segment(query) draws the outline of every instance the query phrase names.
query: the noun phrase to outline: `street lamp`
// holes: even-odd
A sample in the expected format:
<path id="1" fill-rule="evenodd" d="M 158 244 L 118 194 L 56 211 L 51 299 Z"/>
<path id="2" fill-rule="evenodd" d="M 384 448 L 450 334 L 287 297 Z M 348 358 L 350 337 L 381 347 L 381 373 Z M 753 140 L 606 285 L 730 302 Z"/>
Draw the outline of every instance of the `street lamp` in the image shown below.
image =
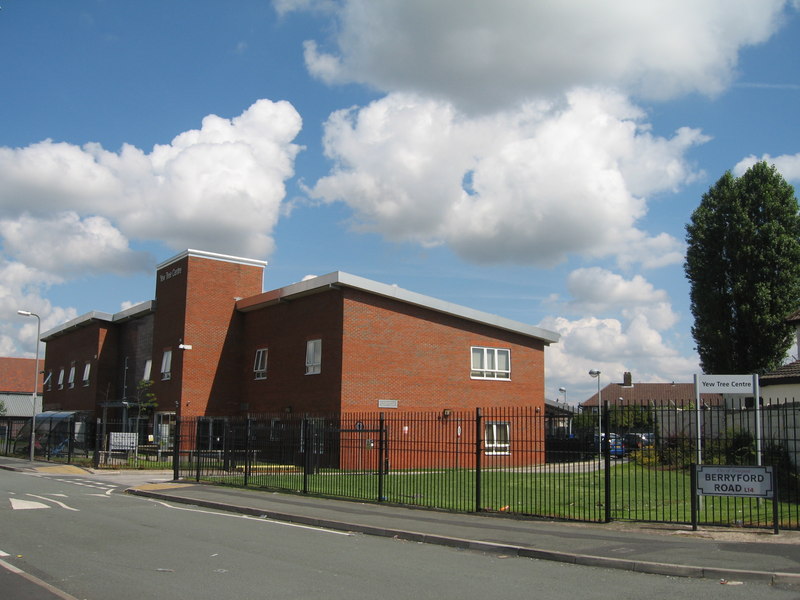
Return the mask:
<path id="1" fill-rule="evenodd" d="M 567 403 L 567 389 L 564 387 L 559 387 L 558 389 L 559 393 L 563 393 L 564 397 L 564 401 L 566 405 Z"/>
<path id="2" fill-rule="evenodd" d="M 600 379 L 601 371 L 593 369 L 588 372 L 590 376 L 597 379 L 598 399 L 598 433 L 599 431 L 598 439 L 600 451 L 602 452 L 602 404 L 600 383 Z"/>
<path id="3" fill-rule="evenodd" d="M 37 321 L 36 349 L 35 354 L 36 357 L 32 396 L 32 413 L 30 443 L 30 461 L 34 462 L 35 440 L 35 430 L 36 408 L 37 391 L 39 376 L 39 346 L 40 340 L 41 320 L 38 314 L 23 310 L 18 310 L 17 313 L 22 316 L 29 317 L 35 317 Z"/>

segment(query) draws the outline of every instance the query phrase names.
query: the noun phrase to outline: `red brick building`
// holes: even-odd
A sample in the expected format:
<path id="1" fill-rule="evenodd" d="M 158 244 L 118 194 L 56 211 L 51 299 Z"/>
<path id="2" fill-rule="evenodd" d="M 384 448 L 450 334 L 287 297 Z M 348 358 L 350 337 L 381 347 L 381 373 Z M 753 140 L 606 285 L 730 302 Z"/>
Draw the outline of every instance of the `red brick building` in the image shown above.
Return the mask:
<path id="1" fill-rule="evenodd" d="M 44 410 L 122 411 L 129 419 L 140 398 L 139 382 L 150 379 L 157 402 L 154 427 L 168 424 L 174 416 L 234 416 L 275 412 L 443 411 L 493 407 L 535 407 L 544 412 L 544 347 L 557 341 L 558 334 L 341 272 L 337 272 L 261 293 L 265 262 L 189 250 L 157 266 L 155 299 L 116 314 L 91 312 L 43 334 L 47 347 L 45 369 L 50 377 L 44 391 Z"/>

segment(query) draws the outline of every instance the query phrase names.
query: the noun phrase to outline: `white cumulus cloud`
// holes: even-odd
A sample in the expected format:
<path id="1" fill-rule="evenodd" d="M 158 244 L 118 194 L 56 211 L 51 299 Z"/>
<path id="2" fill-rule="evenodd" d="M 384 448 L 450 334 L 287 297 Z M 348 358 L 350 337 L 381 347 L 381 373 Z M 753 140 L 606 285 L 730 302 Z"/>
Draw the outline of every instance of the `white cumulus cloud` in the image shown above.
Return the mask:
<path id="1" fill-rule="evenodd" d="M 616 92 L 580 89 L 572 91 L 565 102 L 531 102 L 515 110 L 477 117 L 464 114 L 448 103 L 406 94 L 392 94 L 365 107 L 335 112 L 326 123 L 325 148 L 336 167 L 309 191 L 323 200 L 345 202 L 354 209 L 356 225 L 393 239 L 431 245 L 448 244 L 465 259 L 476 262 L 509 262 L 550 266 L 572 254 L 587 256 L 616 256 L 621 263 L 639 262 L 652 267 L 681 261 L 683 243 L 663 233 L 653 237 L 637 228 L 637 221 L 646 214 L 648 195 L 677 188 L 697 175 L 684 156 L 689 149 L 708 140 L 699 130 L 681 129 L 671 139 L 652 135 L 641 111 Z"/>
<path id="2" fill-rule="evenodd" d="M 294 175 L 294 160 L 301 147 L 292 142 L 301 129 L 301 118 L 290 103 L 259 100 L 238 116 L 230 119 L 212 115 L 205 117 L 199 129 L 183 132 L 167 144 L 157 145 L 149 152 L 127 144 L 115 153 L 95 143 L 77 145 L 47 140 L 20 148 L 0 147 L 0 283 L 0 313 L 11 322 L 0 333 L 0 351 L 9 344 L 20 324 L 14 313 L 20 306 L 41 315 L 44 323 L 55 325 L 75 316 L 73 310 L 52 306 L 41 296 L 48 287 L 85 273 L 123 275 L 152 269 L 154 259 L 147 253 L 135 250 L 131 244 L 157 241 L 177 251 L 190 248 L 261 258 L 273 252 L 273 233 L 285 199 L 285 181 Z"/>
<path id="3" fill-rule="evenodd" d="M 765 41 L 779 28 L 786 0 L 648 0 L 606 0 L 602 2 L 571 0 L 547 2 L 436 0 L 342 0 L 335 14 L 337 20 L 332 40 L 308 40 L 305 55 L 308 71 L 327 82 L 361 82 L 385 91 L 409 91 L 452 100 L 461 107 L 484 109 L 515 104 L 521 99 L 557 93 L 576 86 L 593 85 L 615 86 L 649 98 L 663 99 L 693 92 L 715 95 L 728 86 L 734 75 L 740 49 Z M 281 0 L 275 5 L 282 14 L 295 10 L 331 10 L 331 1 Z"/>
<path id="4" fill-rule="evenodd" d="M 752 166 L 757 162 L 764 161 L 771 165 L 774 165 L 780 174 L 788 181 L 800 182 L 800 153 L 792 155 L 780 155 L 774 158 L 767 153 L 758 159 L 754 154 L 746 157 L 737 163 L 732 172 L 737 177 L 742 175 Z"/>

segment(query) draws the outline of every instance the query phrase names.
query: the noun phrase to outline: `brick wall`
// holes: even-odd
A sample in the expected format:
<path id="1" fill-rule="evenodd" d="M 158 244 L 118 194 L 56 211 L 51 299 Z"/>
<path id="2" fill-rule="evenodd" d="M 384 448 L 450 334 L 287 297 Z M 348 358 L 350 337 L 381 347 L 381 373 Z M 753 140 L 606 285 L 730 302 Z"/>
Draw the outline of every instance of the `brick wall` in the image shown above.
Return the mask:
<path id="1" fill-rule="evenodd" d="M 522 335 L 504 331 L 360 291 L 348 289 L 344 291 L 344 314 L 342 411 L 378 410 L 378 399 L 397 400 L 398 410 L 460 410 L 481 407 L 544 407 L 544 346 L 541 342 Z M 470 378 L 470 350 L 473 345 L 511 349 L 511 380 L 474 380 Z"/>
<path id="2" fill-rule="evenodd" d="M 244 314 L 243 358 L 241 362 L 240 377 L 244 384 L 245 411 L 252 413 L 279 411 L 289 408 L 296 413 L 326 411 L 338 411 L 342 382 L 341 370 L 342 356 L 341 338 L 342 322 L 342 292 L 331 290 L 269 306 Z M 321 373 L 305 375 L 306 342 L 313 339 L 322 339 L 322 352 Z M 267 378 L 263 380 L 255 380 L 253 370 L 255 353 L 258 348 L 268 348 Z"/>
<path id="3" fill-rule="evenodd" d="M 245 314 L 241 374 L 246 410 L 251 413 L 279 411 L 291 406 L 292 412 L 315 411 L 379 411 L 378 400 L 395 400 L 401 411 L 432 411 L 473 409 L 479 407 L 544 407 L 544 347 L 541 341 L 345 287 L 271 305 Z M 511 380 L 475 380 L 470 378 L 470 350 L 473 345 L 511 349 Z M 305 354 L 306 340 L 322 338 L 322 372 L 318 375 L 305 375 Z M 255 354 L 258 348 L 268 348 L 267 379 L 255 381 L 253 369 Z"/>
<path id="4" fill-rule="evenodd" d="M 157 272 L 156 289 L 156 314 L 153 346 L 154 392 L 165 410 L 179 403 L 181 414 L 186 416 L 235 414 L 239 409 L 241 395 L 239 378 L 241 359 L 240 341 L 241 326 L 234 310 L 236 299 L 261 293 L 263 274 L 263 266 L 241 263 L 189 254 L 163 267 Z M 165 349 L 172 349 L 172 378 L 162 382 L 160 370 L 162 354 Z M 192 345 L 190 350 L 179 349 L 180 344 Z"/>
<path id="5" fill-rule="evenodd" d="M 94 411 L 97 403 L 116 399 L 119 392 L 115 376 L 115 368 L 117 356 L 117 331 L 104 322 L 94 322 L 48 341 L 45 364 L 45 372 L 52 372 L 52 390 L 45 389 L 43 397 L 43 410 L 83 410 Z M 88 361 L 91 366 L 88 387 L 83 385 L 84 368 Z M 72 388 L 68 383 L 70 368 L 75 365 L 75 379 Z M 64 381 L 63 388 L 59 389 L 58 382 L 59 372 L 64 368 Z"/>

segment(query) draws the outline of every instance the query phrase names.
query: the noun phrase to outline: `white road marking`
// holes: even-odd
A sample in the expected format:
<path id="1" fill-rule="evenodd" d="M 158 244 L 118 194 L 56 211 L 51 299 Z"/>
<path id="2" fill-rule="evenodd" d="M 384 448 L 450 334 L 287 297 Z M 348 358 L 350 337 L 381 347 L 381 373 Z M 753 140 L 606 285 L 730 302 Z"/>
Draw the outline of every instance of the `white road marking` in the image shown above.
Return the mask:
<path id="1" fill-rule="evenodd" d="M 319 532 L 328 533 L 338 535 L 348 536 L 352 535 L 351 533 L 326 529 L 319 527 L 305 525 L 274 520 L 263 517 L 254 517 L 247 515 L 217 512 L 191 508 L 174 506 L 162 501 L 150 499 L 151 502 L 154 502 L 171 509 L 207 514 L 219 516 L 236 518 L 291 527 L 311 530 Z"/>
<path id="2" fill-rule="evenodd" d="M 13 565 L 5 561 L 1 560 L 0 561 L 0 566 L 1 566 L 14 573 L 19 574 L 23 574 L 24 572 L 20 569 Z"/>
<path id="3" fill-rule="evenodd" d="M 9 498 L 10 503 L 13 510 L 21 510 L 44 509 L 52 508 L 44 503 L 15 498 Z"/>
<path id="4" fill-rule="evenodd" d="M 25 494 L 28 496 L 52 502 L 57 505 L 65 509 L 78 512 L 80 509 L 70 507 L 63 503 L 52 499 L 32 494 Z"/>

